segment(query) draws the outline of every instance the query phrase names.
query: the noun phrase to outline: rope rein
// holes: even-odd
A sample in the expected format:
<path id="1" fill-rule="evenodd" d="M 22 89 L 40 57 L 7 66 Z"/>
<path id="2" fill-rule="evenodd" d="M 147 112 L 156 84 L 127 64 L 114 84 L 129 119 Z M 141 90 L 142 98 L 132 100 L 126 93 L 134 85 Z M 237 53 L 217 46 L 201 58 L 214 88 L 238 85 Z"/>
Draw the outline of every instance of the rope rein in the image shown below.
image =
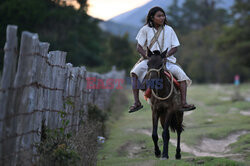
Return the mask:
<path id="1" fill-rule="evenodd" d="M 152 93 L 155 98 L 159 100 L 166 100 L 172 95 L 173 91 L 173 86 L 174 88 L 173 81 L 173 76 L 171 72 L 169 72 L 171 76 L 171 88 L 169 93 L 168 96 L 164 97 L 165 98 L 157 96 L 154 91 L 152 88 Z M 152 69 L 148 70 L 147 74 L 146 75 L 150 74 L 152 72 L 157 72 L 158 78 L 160 75 L 160 71 L 162 68 L 166 71 L 169 71 L 166 69 L 165 62 L 164 60 L 163 66 L 159 69 Z"/>

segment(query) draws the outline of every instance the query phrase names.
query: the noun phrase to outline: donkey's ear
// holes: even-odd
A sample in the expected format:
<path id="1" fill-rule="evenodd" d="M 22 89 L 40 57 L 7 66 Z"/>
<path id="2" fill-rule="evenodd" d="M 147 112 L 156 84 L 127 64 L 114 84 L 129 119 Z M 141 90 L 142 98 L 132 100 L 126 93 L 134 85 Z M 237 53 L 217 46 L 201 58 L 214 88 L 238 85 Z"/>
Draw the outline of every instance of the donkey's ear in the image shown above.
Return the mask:
<path id="1" fill-rule="evenodd" d="M 150 57 L 151 57 L 152 53 L 153 54 L 149 48 L 147 46 L 147 52 L 148 52 L 147 56 Z"/>
<path id="2" fill-rule="evenodd" d="M 166 58 L 166 55 L 168 51 L 168 47 L 161 55 L 162 58 Z"/>

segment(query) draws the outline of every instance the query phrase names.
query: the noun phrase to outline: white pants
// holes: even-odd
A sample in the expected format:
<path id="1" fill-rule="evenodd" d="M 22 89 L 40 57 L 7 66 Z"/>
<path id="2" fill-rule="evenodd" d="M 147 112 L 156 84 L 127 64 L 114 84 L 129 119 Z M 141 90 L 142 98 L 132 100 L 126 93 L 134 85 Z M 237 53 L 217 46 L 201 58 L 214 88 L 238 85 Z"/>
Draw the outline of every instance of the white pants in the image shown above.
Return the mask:
<path id="1" fill-rule="evenodd" d="M 166 66 L 167 70 L 169 70 L 177 79 L 177 81 L 186 81 L 188 86 L 190 86 L 192 82 L 192 81 L 186 74 L 179 66 L 175 64 L 170 62 L 166 62 Z M 148 67 L 147 64 L 148 60 L 147 59 L 140 62 L 140 63 L 134 66 L 130 72 L 130 76 L 133 73 L 137 75 L 140 82 L 142 82 L 147 72 Z"/>

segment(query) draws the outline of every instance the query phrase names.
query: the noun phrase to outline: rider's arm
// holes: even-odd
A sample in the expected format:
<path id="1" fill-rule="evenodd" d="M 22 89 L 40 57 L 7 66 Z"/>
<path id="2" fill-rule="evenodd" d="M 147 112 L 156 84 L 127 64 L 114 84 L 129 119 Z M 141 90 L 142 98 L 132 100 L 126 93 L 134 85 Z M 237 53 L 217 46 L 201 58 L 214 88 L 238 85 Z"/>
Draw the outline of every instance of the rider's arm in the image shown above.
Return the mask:
<path id="1" fill-rule="evenodd" d="M 143 48 L 140 44 L 137 43 L 137 50 L 144 59 L 147 59 L 145 50 Z"/>
<path id="2" fill-rule="evenodd" d="M 177 47 L 175 47 L 171 48 L 171 50 L 166 54 L 166 58 L 170 56 L 171 56 L 177 52 Z"/>

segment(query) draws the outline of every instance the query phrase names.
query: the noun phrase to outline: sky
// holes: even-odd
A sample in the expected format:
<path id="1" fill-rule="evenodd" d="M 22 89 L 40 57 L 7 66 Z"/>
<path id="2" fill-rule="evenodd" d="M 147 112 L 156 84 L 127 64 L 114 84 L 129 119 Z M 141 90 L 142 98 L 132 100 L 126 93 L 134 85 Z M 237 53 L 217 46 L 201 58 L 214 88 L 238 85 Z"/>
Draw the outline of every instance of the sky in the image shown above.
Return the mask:
<path id="1" fill-rule="evenodd" d="M 88 0 L 89 7 L 88 8 L 88 13 L 90 16 L 104 20 L 107 20 L 113 17 L 128 11 L 140 6 L 141 6 L 150 1 L 151 0 Z M 73 5 L 77 8 L 78 6 L 74 0 L 70 0 Z"/>

